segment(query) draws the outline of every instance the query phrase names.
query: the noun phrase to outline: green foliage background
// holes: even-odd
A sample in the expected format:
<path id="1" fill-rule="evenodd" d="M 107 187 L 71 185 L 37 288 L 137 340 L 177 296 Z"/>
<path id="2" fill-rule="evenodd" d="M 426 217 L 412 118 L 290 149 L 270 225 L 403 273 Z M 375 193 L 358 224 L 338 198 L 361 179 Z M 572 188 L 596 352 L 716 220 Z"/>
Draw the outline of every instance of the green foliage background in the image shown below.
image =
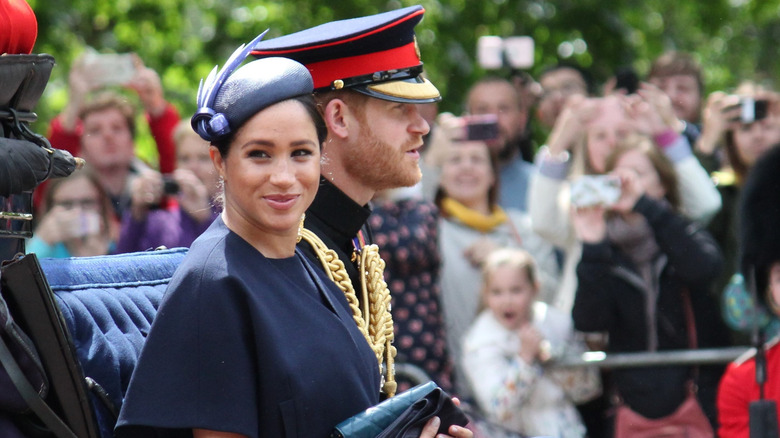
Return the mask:
<path id="1" fill-rule="evenodd" d="M 589 69 L 597 83 L 606 79 L 617 67 L 632 66 L 641 74 L 645 74 L 652 59 L 668 48 L 693 52 L 704 66 L 707 91 L 733 88 L 742 79 L 760 80 L 771 85 L 780 68 L 777 57 L 780 34 L 780 0 L 680 0 L 673 2 L 665 0 L 393 0 L 385 1 L 353 0 L 327 1 L 303 0 L 270 1 L 266 0 L 28 0 L 38 17 L 39 33 L 34 52 L 53 54 L 58 61 L 45 94 L 37 109 L 41 120 L 32 127 L 42 133 L 51 117 L 64 107 L 67 97 L 67 74 L 70 64 L 88 45 L 102 52 L 137 52 L 147 65 L 160 72 L 168 99 L 178 107 L 184 117 L 193 112 L 197 84 L 215 64 L 221 64 L 235 48 L 270 27 L 270 37 L 286 34 L 328 21 L 371 14 L 420 3 L 428 10 L 417 32 L 427 74 L 445 96 L 440 109 L 460 113 L 465 92 L 472 82 L 485 73 L 474 63 L 477 38 L 483 35 L 530 35 L 536 40 L 535 65 L 529 72 L 535 77 L 544 67 L 556 63 L 568 48 L 576 48 L 570 59 Z"/>

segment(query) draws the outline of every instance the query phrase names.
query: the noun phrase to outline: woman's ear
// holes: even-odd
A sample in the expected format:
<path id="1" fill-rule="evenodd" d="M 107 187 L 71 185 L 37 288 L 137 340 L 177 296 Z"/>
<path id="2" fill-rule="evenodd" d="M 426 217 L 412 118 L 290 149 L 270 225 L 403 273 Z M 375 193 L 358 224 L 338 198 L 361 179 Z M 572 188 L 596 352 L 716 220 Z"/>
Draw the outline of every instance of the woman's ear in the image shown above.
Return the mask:
<path id="1" fill-rule="evenodd" d="M 354 117 L 351 112 L 350 108 L 345 101 L 338 99 L 332 99 L 326 105 L 323 112 L 323 118 L 327 126 L 329 135 L 333 135 L 340 138 L 346 138 L 350 135 L 350 127 L 355 126 L 352 122 Z"/>
<path id="2" fill-rule="evenodd" d="M 209 145 L 209 154 L 212 162 L 220 178 L 224 180 L 224 161 L 222 155 L 217 147 L 213 145 Z"/>

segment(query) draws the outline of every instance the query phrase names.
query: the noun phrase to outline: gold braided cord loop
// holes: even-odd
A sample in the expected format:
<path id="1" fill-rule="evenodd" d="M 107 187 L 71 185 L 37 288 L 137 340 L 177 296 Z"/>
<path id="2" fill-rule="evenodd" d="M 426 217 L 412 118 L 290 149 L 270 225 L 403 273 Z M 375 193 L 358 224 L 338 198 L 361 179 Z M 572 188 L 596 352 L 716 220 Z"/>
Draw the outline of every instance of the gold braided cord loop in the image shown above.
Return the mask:
<path id="1" fill-rule="evenodd" d="M 390 294 L 383 277 L 385 264 L 379 255 L 378 247 L 374 245 L 365 246 L 357 255 L 358 269 L 361 276 L 361 286 L 363 309 L 361 309 L 355 291 L 344 264 L 333 250 L 329 249 L 317 235 L 304 227 L 299 234 L 313 248 L 330 279 L 344 292 L 353 315 L 353 319 L 377 357 L 381 374 L 386 374 L 383 385 L 384 392 L 390 397 L 395 395 L 397 385 L 394 378 L 394 360 L 397 349 L 391 345 L 394 338 L 392 317 L 390 313 Z M 388 365 L 385 369 L 383 361 Z"/>
<path id="2" fill-rule="evenodd" d="M 367 328 L 367 324 L 363 318 L 355 292 L 344 265 L 335 252 L 327 247 L 322 240 L 311 231 L 303 227 L 301 231 L 301 238 L 311 245 L 322 264 L 329 278 L 344 292 L 353 315 L 353 319 L 370 346 L 372 343 Z"/>
<path id="3" fill-rule="evenodd" d="M 361 274 L 361 285 L 364 292 L 368 294 L 369 324 L 369 335 L 373 342 L 374 350 L 377 355 L 377 359 L 381 363 L 384 355 L 387 361 L 387 378 L 384 385 L 386 394 L 395 394 L 396 385 L 394 378 L 394 366 L 395 348 L 391 344 L 394 338 L 394 328 L 390 308 L 391 297 L 386 283 L 383 277 L 385 262 L 381 259 L 378 246 L 373 244 L 365 246 L 360 250 L 358 268 Z"/>

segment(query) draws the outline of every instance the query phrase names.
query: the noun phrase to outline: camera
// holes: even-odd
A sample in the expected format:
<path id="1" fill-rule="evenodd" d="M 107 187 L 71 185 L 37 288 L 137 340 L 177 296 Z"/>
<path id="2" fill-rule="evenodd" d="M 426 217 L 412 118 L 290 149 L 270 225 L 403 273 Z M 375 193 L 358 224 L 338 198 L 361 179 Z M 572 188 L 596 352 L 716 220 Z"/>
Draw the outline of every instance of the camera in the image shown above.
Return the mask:
<path id="1" fill-rule="evenodd" d="M 480 114 L 478 115 L 468 115 L 456 118 L 451 136 L 453 141 L 487 141 L 497 139 L 499 135 L 498 117 L 494 114 Z"/>
<path id="2" fill-rule="evenodd" d="M 757 100 L 751 97 L 740 97 L 740 122 L 744 124 L 751 123 L 764 119 L 768 116 L 769 103 L 767 100 L 759 99 Z"/>
<path id="3" fill-rule="evenodd" d="M 615 90 L 625 90 L 626 94 L 635 94 L 639 87 L 639 78 L 636 72 L 631 68 L 625 67 L 617 70 L 615 74 Z"/>
<path id="4" fill-rule="evenodd" d="M 163 192 L 167 195 L 174 195 L 180 193 L 180 187 L 177 181 L 170 176 L 165 175 L 167 176 L 163 176 Z"/>
<path id="5" fill-rule="evenodd" d="M 571 204 L 576 207 L 588 207 L 600 205 L 607 207 L 615 204 L 620 197 L 621 189 L 619 178 L 613 175 L 583 175 L 572 181 L 570 189 Z"/>
<path id="6" fill-rule="evenodd" d="M 505 64 L 514 69 L 526 69 L 534 66 L 534 39 L 528 36 L 519 36 L 503 38 L 496 36 L 481 36 L 477 42 L 477 59 L 480 66 L 487 70 L 501 69 Z"/>
<path id="7" fill-rule="evenodd" d="M 474 115 L 464 116 L 466 131 L 466 140 L 473 141 L 478 141 L 493 140 L 499 138 L 499 129 L 497 116 L 493 114 L 486 114 L 482 115 Z"/>

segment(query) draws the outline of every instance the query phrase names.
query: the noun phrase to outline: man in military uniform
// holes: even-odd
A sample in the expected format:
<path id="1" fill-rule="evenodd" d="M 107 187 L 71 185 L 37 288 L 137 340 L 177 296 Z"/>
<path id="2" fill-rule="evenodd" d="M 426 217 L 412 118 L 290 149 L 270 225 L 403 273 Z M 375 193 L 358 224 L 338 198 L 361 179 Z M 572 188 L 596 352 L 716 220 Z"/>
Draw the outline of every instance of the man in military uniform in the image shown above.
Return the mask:
<path id="1" fill-rule="evenodd" d="M 306 214 L 305 227 L 313 232 L 344 261 L 353 285 L 360 285 L 360 277 L 354 263 L 348 263 L 360 242 L 354 238 L 370 240 L 364 225 L 370 213 L 368 203 L 378 190 L 413 185 L 420 181 L 419 150 L 430 128 L 415 104 L 440 101 L 440 93 L 429 81 L 421 77 L 422 64 L 412 28 L 422 19 L 424 9 L 419 5 L 372 16 L 327 23 L 307 30 L 259 43 L 251 54 L 258 57 L 281 56 L 295 59 L 308 67 L 314 79 L 315 95 L 328 129 L 328 136 L 322 150 L 322 179 L 316 199 Z M 312 253 L 307 245 L 302 245 L 303 250 Z"/>
<path id="2" fill-rule="evenodd" d="M 280 56 L 292 58 L 307 66 L 314 79 L 315 97 L 328 129 L 328 136 L 322 147 L 321 183 L 316 197 L 305 217 L 304 241 L 298 247 L 331 274 L 331 278 L 347 293 L 338 269 L 324 252 L 330 249 L 344 266 L 358 301 L 347 300 L 361 310 L 353 311 L 357 323 L 365 327 L 367 332 L 382 332 L 374 321 L 377 316 L 374 307 L 382 299 L 389 305 L 389 293 L 381 277 L 382 262 L 374 245 L 366 245 L 372 240 L 366 222 L 371 212 L 368 204 L 376 192 L 384 189 L 414 185 L 420 181 L 419 151 L 430 128 L 416 105 L 442 100 L 436 87 L 421 76 L 422 65 L 413 27 L 423 18 L 424 8 L 415 6 L 371 16 L 333 22 L 257 44 L 252 53 L 256 57 Z M 383 348 L 382 354 L 392 356 L 395 349 L 388 344 L 392 337 L 392 319 L 385 327 L 386 343 L 367 333 L 368 341 L 376 351 Z M 461 426 L 455 436 L 468 437 L 472 433 Z M 383 389 L 391 396 L 394 391 L 394 381 Z M 310 243 L 307 230 L 317 236 L 319 242 Z M 384 288 L 385 294 L 377 294 L 377 288 Z M 385 364 L 392 366 L 392 358 Z"/>

